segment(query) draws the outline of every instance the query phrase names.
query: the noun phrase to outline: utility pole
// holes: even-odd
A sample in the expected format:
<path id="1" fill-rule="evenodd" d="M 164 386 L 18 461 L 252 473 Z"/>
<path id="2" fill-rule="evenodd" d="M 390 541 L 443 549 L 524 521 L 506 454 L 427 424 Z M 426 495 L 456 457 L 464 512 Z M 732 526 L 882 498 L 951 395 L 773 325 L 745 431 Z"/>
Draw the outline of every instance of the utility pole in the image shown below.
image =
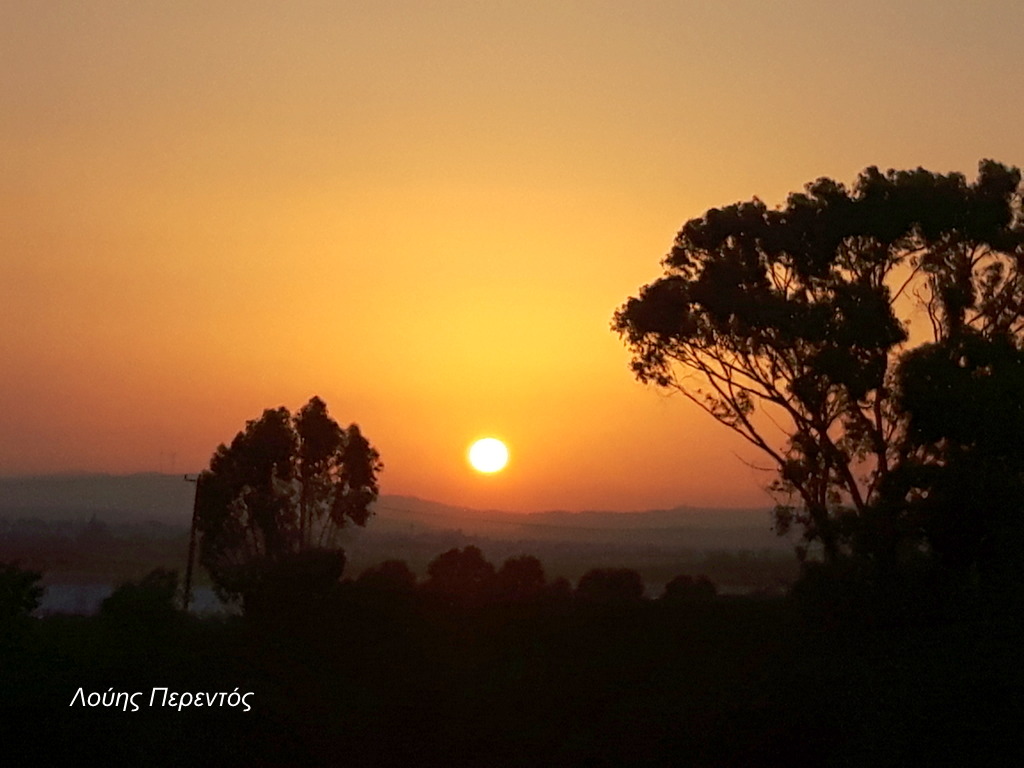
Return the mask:
<path id="1" fill-rule="evenodd" d="M 183 609 L 186 614 L 188 612 L 191 599 L 192 576 L 196 541 L 197 518 L 199 499 L 201 474 L 191 477 L 186 474 L 183 479 L 196 485 L 195 491 L 189 543 L 188 557 L 186 570 L 183 601 Z"/>

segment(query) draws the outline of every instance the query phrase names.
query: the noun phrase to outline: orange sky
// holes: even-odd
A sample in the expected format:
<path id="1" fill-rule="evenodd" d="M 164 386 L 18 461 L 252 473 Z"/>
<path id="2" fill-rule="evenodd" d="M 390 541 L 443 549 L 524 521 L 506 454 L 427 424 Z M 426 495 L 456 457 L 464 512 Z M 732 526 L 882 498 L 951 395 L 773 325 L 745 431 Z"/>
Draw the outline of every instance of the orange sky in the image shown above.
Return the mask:
<path id="1" fill-rule="evenodd" d="M 0 475 L 76 470 L 130 472 L 203 467 L 214 449 L 267 407 L 298 407 L 318 393 L 341 423 L 356 421 L 383 455 L 382 490 L 471 506 L 518 510 L 769 504 L 763 487 L 771 477 L 743 464 L 758 457 L 681 398 L 665 396 L 631 381 L 627 352 L 608 327 L 615 307 L 653 278 L 678 226 L 707 209 L 756 195 L 773 204 L 822 174 L 848 182 L 867 164 L 974 173 L 980 157 L 1023 164 L 1024 8 L 1019 2 L 863 2 L 846 6 L 803 0 L 774 3 L 620 2 L 110 2 L 3 3 L 0 11 Z M 513 455 L 507 471 L 490 477 L 472 473 L 463 456 L 470 440 L 486 434 L 505 438 Z"/>

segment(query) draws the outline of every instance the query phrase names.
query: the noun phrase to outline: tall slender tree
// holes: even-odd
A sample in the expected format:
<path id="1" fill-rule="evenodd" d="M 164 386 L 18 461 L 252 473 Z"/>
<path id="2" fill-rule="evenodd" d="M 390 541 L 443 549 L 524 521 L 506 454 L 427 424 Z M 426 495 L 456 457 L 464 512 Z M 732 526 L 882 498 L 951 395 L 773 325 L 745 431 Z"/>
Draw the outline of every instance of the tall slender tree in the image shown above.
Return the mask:
<path id="1" fill-rule="evenodd" d="M 296 586 L 303 580 L 295 573 L 304 569 L 312 582 L 336 582 L 344 565 L 344 554 L 339 545 L 340 532 L 350 524 L 365 526 L 370 514 L 369 506 L 378 496 L 377 475 L 382 468 L 379 455 L 353 423 L 345 430 L 329 416 L 325 403 L 315 396 L 293 416 L 285 407 L 265 410 L 259 419 L 249 421 L 229 446 L 220 445 L 211 460 L 209 469 L 201 474 L 196 523 L 201 534 L 200 561 L 208 569 L 220 594 L 229 599 L 246 598 L 282 578 Z"/>

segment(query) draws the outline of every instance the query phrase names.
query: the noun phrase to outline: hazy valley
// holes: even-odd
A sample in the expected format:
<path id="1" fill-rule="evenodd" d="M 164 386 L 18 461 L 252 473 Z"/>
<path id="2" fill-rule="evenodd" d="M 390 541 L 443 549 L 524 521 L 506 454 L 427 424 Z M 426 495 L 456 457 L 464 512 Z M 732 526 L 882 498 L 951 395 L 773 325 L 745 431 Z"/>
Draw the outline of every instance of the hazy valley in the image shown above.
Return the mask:
<path id="1" fill-rule="evenodd" d="M 687 507 L 639 512 L 596 511 L 519 513 L 470 509 L 406 496 L 382 495 L 373 507 L 374 514 L 365 528 L 351 528 L 346 532 L 347 576 L 389 559 L 403 559 L 422 578 L 431 559 L 447 549 L 474 544 L 496 565 L 512 555 L 531 554 L 542 560 L 549 578 L 565 578 L 575 583 L 589 568 L 630 567 L 642 574 L 649 593 L 656 597 L 662 585 L 679 573 L 708 575 L 724 592 L 778 591 L 798 575 L 791 542 L 772 533 L 768 509 L 706 509 Z M 162 567 L 184 572 L 194 487 L 180 475 L 148 473 L 129 475 L 58 475 L 0 479 L 0 557 L 43 571 L 48 584 L 116 584 Z M 206 574 L 198 567 L 197 583 L 207 584 Z"/>

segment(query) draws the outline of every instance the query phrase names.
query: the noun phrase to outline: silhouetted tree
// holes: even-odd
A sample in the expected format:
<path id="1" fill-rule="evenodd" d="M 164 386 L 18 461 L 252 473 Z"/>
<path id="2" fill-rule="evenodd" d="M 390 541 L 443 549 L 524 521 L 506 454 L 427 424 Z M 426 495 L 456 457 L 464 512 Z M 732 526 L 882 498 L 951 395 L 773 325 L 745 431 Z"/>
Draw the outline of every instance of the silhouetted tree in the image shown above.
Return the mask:
<path id="1" fill-rule="evenodd" d="M 528 602 L 538 599 L 544 592 L 546 585 L 546 579 L 542 563 L 538 558 L 527 554 L 507 559 L 496 573 L 494 581 L 494 593 L 497 600 L 510 603 Z"/>
<path id="2" fill-rule="evenodd" d="M 267 409 L 258 420 L 249 421 L 229 446 L 221 445 L 200 477 L 198 524 L 201 535 L 200 560 L 210 572 L 219 594 L 226 599 L 243 598 L 247 609 L 259 592 L 277 605 L 289 594 L 307 593 L 315 600 L 332 589 L 340 577 L 346 559 L 337 539 L 341 530 L 350 523 L 364 526 L 370 514 L 369 506 L 378 495 L 377 474 L 383 468 L 378 455 L 354 423 L 344 430 L 329 416 L 324 402 L 315 396 L 293 417 L 286 408 Z"/>
<path id="3" fill-rule="evenodd" d="M 609 568 L 607 569 L 592 569 L 584 574 L 577 585 L 575 594 L 577 598 L 585 602 L 607 604 L 617 604 L 637 602 L 643 598 L 644 585 L 640 574 L 634 570 L 623 568 Z"/>
<path id="4" fill-rule="evenodd" d="M 955 493 L 939 489 L 951 479 L 946 470 L 1002 411 L 1015 424 L 1024 392 L 1016 368 L 1024 327 L 1024 249 L 1019 170 L 985 160 L 973 185 L 957 174 L 866 169 L 851 190 L 828 178 L 818 179 L 774 211 L 757 199 L 709 212 L 684 224 L 663 263 L 666 272 L 616 312 L 613 326 L 633 351 L 632 369 L 639 380 L 679 391 L 769 457 L 779 474 L 771 489 L 777 494 L 776 529 L 783 534 L 794 522 L 803 530 L 802 557 L 811 543 L 819 543 L 828 562 L 852 551 L 889 566 L 923 545 L 951 552 L 971 538 L 978 546 L 984 535 L 962 531 L 976 525 L 962 497 L 980 490 L 957 480 Z M 958 438 L 923 429 L 927 412 L 938 415 L 951 395 L 958 403 L 981 402 L 990 415 L 977 421 L 970 407 L 954 407 L 955 419 L 968 433 Z M 916 308 L 924 309 L 931 337 L 901 364 L 908 340 L 909 317 Z M 927 497 L 944 510 L 925 510 L 920 503 Z M 778 427 L 787 436 L 781 445 L 770 435 Z M 914 506 L 930 520 L 916 519 Z M 957 474 L 966 480 L 968 463 Z"/>
<path id="5" fill-rule="evenodd" d="M 423 587 L 428 591 L 444 596 L 457 602 L 477 604 L 490 597 L 493 591 L 495 575 L 495 567 L 485 559 L 480 549 L 474 546 L 468 546 L 463 549 L 454 548 L 437 556 L 428 566 L 428 577 Z"/>
<path id="6" fill-rule="evenodd" d="M 1024 569 L 1024 354 L 1016 340 L 1002 334 L 988 338 L 972 328 L 963 328 L 953 336 L 910 352 L 899 367 L 895 389 L 898 405 L 907 422 L 900 446 L 903 459 L 888 479 L 885 502 L 894 505 L 907 504 L 907 523 L 918 526 L 943 566 L 956 571 L 977 570 L 979 577 L 1020 582 Z"/>
<path id="7" fill-rule="evenodd" d="M 558 577 L 552 581 L 546 586 L 543 597 L 546 599 L 556 603 L 562 603 L 571 600 L 573 596 L 573 588 L 571 582 L 564 577 Z"/>
<path id="8" fill-rule="evenodd" d="M 404 560 L 388 560 L 378 565 L 365 569 L 355 582 L 361 587 L 375 591 L 396 594 L 410 594 L 415 590 L 416 582 L 416 577 Z"/>
<path id="9" fill-rule="evenodd" d="M 668 602 L 689 602 L 709 600 L 717 596 L 717 587 L 705 576 L 700 576 L 696 578 L 686 575 L 678 575 L 666 584 L 661 600 Z"/>
<path id="10" fill-rule="evenodd" d="M 137 582 L 127 582 L 119 586 L 101 603 L 100 616 L 117 621 L 146 624 L 151 626 L 165 624 L 177 615 L 175 603 L 178 584 L 177 571 L 158 568 L 149 573 Z"/>
<path id="11" fill-rule="evenodd" d="M 0 562 L 0 622 L 10 621 L 19 617 L 29 616 L 38 607 L 45 589 L 38 584 L 43 573 L 21 568 L 15 563 Z"/>
<path id="12" fill-rule="evenodd" d="M 302 551 L 287 553 L 273 560 L 265 561 L 258 574 L 258 581 L 244 593 L 244 606 L 246 614 L 265 620 L 278 621 L 285 617 L 313 616 L 318 610 L 328 605 L 338 593 L 346 562 L 346 555 L 342 549 L 318 547 Z"/>

